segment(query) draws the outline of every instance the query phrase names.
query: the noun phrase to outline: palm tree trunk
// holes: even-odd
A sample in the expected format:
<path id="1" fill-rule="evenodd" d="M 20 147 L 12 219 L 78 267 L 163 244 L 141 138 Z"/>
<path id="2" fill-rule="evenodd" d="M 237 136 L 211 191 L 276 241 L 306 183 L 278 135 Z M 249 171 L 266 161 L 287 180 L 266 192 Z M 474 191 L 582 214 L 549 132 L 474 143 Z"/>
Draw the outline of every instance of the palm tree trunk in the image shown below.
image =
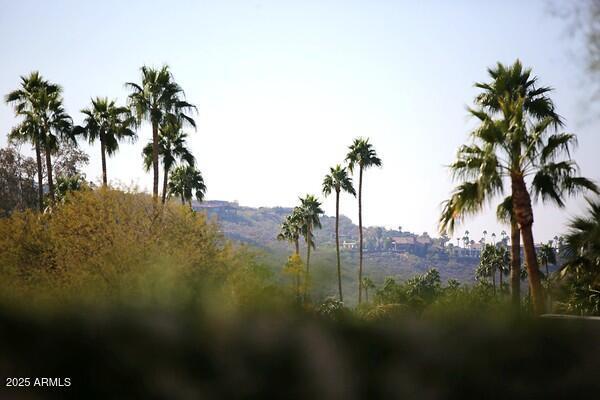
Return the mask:
<path id="1" fill-rule="evenodd" d="M 362 219 L 362 188 L 363 170 L 360 166 L 359 173 L 359 183 L 358 200 L 359 234 L 359 271 L 358 276 L 359 290 L 358 303 L 360 304 L 362 300 L 362 278 L 363 256 L 363 242 Z"/>
<path id="2" fill-rule="evenodd" d="M 494 296 L 496 293 L 496 281 L 495 276 L 496 272 L 494 267 L 491 274 L 492 278 L 493 290 Z"/>
<path id="3" fill-rule="evenodd" d="M 338 281 L 339 295 L 340 301 L 344 302 L 343 301 L 342 287 L 341 276 L 341 263 L 340 258 L 339 235 L 339 200 L 340 194 L 339 189 L 336 193 L 336 219 L 335 226 L 336 244 L 337 266 Z"/>
<path id="4" fill-rule="evenodd" d="M 43 186 L 42 167 L 41 152 L 38 139 L 35 142 L 35 148 L 37 168 L 38 186 L 38 203 L 40 212 L 43 212 Z"/>
<path id="5" fill-rule="evenodd" d="M 305 286 L 304 301 L 306 302 L 308 298 L 309 284 L 309 267 L 310 263 L 311 243 L 311 228 L 312 227 L 308 226 L 307 231 L 307 254 L 306 267 L 305 280 L 304 282 Z"/>
<path id="6" fill-rule="evenodd" d="M 544 299 L 540 278 L 539 266 L 535 252 L 534 241 L 532 231 L 532 225 L 534 221 L 531 200 L 522 175 L 514 173 L 511 177 L 512 183 L 512 189 L 513 209 L 520 229 L 523 242 L 526 263 L 529 279 L 529 285 L 532 297 L 534 313 L 538 315 L 543 313 L 545 308 Z"/>
<path id="7" fill-rule="evenodd" d="M 163 205 L 166 201 L 166 199 L 168 180 L 168 171 L 166 166 L 165 165 L 164 171 L 163 184 L 162 201 Z M 164 156 L 163 158 L 163 163 L 164 161 Z"/>
<path id="8" fill-rule="evenodd" d="M 513 306 L 517 309 L 520 307 L 520 270 L 521 266 L 520 255 L 520 232 L 516 221 L 511 221 L 511 290 Z"/>
<path id="9" fill-rule="evenodd" d="M 182 191 L 181 196 L 181 204 L 184 205 L 185 205 L 185 201 L 184 196 Z"/>
<path id="10" fill-rule="evenodd" d="M 47 175 L 49 191 L 50 199 L 53 204 L 54 201 L 54 185 L 52 173 L 52 169 L 51 158 L 50 149 L 46 145 L 45 154 L 47 173 Z"/>
<path id="11" fill-rule="evenodd" d="M 502 294 L 503 278 L 503 271 L 501 267 L 499 270 L 499 288 L 500 294 Z"/>
<path id="12" fill-rule="evenodd" d="M 107 178 L 106 157 L 106 151 L 105 144 L 103 136 L 100 137 L 101 151 L 102 172 L 102 183 L 105 188 L 107 185 Z"/>
<path id="13" fill-rule="evenodd" d="M 159 174 L 158 146 L 158 140 L 159 142 L 158 133 L 158 125 L 157 121 L 152 121 L 153 146 L 152 150 L 153 170 L 153 195 L 154 199 L 158 199 Z"/>
<path id="14" fill-rule="evenodd" d="M 299 247 L 299 241 L 296 237 L 295 242 L 295 252 L 297 256 L 298 254 L 298 257 L 300 252 Z"/>

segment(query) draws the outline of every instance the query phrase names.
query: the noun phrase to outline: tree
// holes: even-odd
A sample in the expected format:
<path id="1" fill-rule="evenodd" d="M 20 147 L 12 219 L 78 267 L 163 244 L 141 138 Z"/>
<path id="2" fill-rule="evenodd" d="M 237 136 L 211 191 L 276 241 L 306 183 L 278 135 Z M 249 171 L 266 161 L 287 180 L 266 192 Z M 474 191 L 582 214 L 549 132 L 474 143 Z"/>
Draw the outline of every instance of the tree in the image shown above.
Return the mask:
<path id="1" fill-rule="evenodd" d="M 297 211 L 298 213 L 301 225 L 301 231 L 306 243 L 307 247 L 306 272 L 305 282 L 307 286 L 310 281 L 310 258 L 311 248 L 315 248 L 314 237 L 313 232 L 314 228 L 321 228 L 320 215 L 325 212 L 321 209 L 321 204 L 315 196 L 311 195 L 307 195 L 303 198 L 299 198 L 301 203 Z"/>
<path id="2" fill-rule="evenodd" d="M 36 207 L 37 198 L 37 191 L 35 179 L 36 171 L 36 163 L 34 159 L 22 155 L 17 147 L 13 144 L 9 143 L 7 147 L 0 150 L 0 217 L 9 215 L 15 209 L 22 210 Z"/>
<path id="3" fill-rule="evenodd" d="M 324 177 L 322 187 L 323 193 L 326 197 L 334 191 L 336 195 L 336 220 L 335 224 L 336 246 L 337 268 L 338 279 L 339 299 L 343 302 L 340 255 L 339 240 L 339 208 L 340 192 L 344 191 L 353 195 L 353 196 L 357 196 L 352 183 L 352 178 L 348 176 L 346 168 L 342 168 L 339 164 L 334 167 L 330 168 L 330 173 Z"/>
<path id="4" fill-rule="evenodd" d="M 302 261 L 298 253 L 294 253 L 289 257 L 284 270 L 287 273 L 293 276 L 295 283 L 296 298 L 299 303 L 301 300 L 301 276 L 304 271 L 304 266 Z"/>
<path id="5" fill-rule="evenodd" d="M 159 127 L 168 115 L 172 115 L 183 124 L 188 124 L 195 128 L 195 121 L 187 114 L 197 109 L 196 107 L 184 100 L 184 93 L 182 89 L 175 81 L 167 65 L 159 69 L 150 68 L 146 66 L 141 67 L 142 80 L 140 85 L 129 81 L 125 86 L 131 90 L 128 100 L 131 108 L 139 123 L 143 120 L 149 121 L 152 127 L 152 155 L 153 177 L 153 197 L 158 200 L 159 170 Z"/>
<path id="6" fill-rule="evenodd" d="M 175 195 L 180 197 L 182 205 L 187 201 L 191 209 L 192 205 L 191 202 L 194 195 L 198 201 L 203 201 L 206 190 L 206 186 L 200 171 L 194 167 L 189 165 L 184 166 L 178 166 L 171 172 L 170 179 L 168 184 L 169 188 L 169 194 Z"/>
<path id="7" fill-rule="evenodd" d="M 194 166 L 195 162 L 195 158 L 188 148 L 186 142 L 187 134 L 182 131 L 180 122 L 175 118 L 170 116 L 163 121 L 160 127 L 159 134 L 159 155 L 163 164 L 163 183 L 162 202 L 165 203 L 168 189 L 168 177 L 171 170 L 178 161 L 183 162 L 190 166 Z M 153 143 L 149 142 L 144 148 L 142 153 L 146 172 L 151 168 L 153 157 Z"/>
<path id="8" fill-rule="evenodd" d="M 364 289 L 365 293 L 365 300 L 368 304 L 369 299 L 368 297 L 368 293 L 369 289 L 373 289 L 376 288 L 376 287 L 373 281 L 368 277 L 363 277 L 362 284 L 362 288 Z"/>
<path id="9" fill-rule="evenodd" d="M 131 128 L 135 125 L 135 120 L 127 107 L 117 107 L 114 101 L 110 101 L 106 98 L 97 97 L 96 99 L 92 99 L 92 104 L 90 108 L 80 110 L 85 116 L 83 125 L 74 126 L 73 135 L 81 135 L 92 144 L 98 139 L 100 144 L 102 175 L 102 182 L 103 186 L 107 186 L 107 178 L 106 155 L 111 156 L 117 152 L 119 147 L 119 141 L 125 139 L 136 140 L 136 134 Z"/>
<path id="10" fill-rule="evenodd" d="M 361 288 L 362 282 L 363 260 L 363 242 L 362 219 L 362 197 L 363 175 L 364 170 L 374 166 L 381 167 L 382 161 L 377 155 L 371 143 L 369 143 L 369 139 L 358 138 L 350 145 L 346 158 L 348 165 L 348 169 L 352 174 L 358 167 L 359 175 L 358 204 L 359 224 L 359 271 L 358 275 L 359 291 L 358 302 L 360 305 L 362 298 L 362 292 Z"/>
<path id="11" fill-rule="evenodd" d="M 476 83 L 482 91 L 475 99 L 476 108 L 469 111 L 478 120 L 479 126 L 471 133 L 472 143 L 459 148 L 456 161 L 450 166 L 455 178 L 463 181 L 445 203 L 441 221 L 441 230 L 453 229 L 454 221 L 467 215 L 480 212 L 484 204 L 495 196 L 504 192 L 505 180 L 510 184 L 513 217 L 521 233 L 535 313 L 543 313 L 544 303 L 532 231 L 533 220 L 532 200 L 552 201 L 559 206 L 564 206 L 563 196 L 576 194 L 585 189 L 598 190 L 595 184 L 587 179 L 576 175 L 577 165 L 570 157 L 570 150 L 576 142 L 575 135 L 556 131 L 563 124 L 555 110 L 553 102 L 547 95 L 552 89 L 537 86 L 537 78 L 531 76 L 531 70 L 522 68 L 521 62 L 517 61 L 511 66 L 498 65 L 488 70 L 492 79 L 491 83 Z M 556 132 L 550 134 L 552 128 Z"/>
<path id="12" fill-rule="evenodd" d="M 508 270 L 510 260 L 508 251 L 502 247 L 498 247 L 491 244 L 486 244 L 482 252 L 481 253 L 479 265 L 476 272 L 476 276 L 478 279 L 485 278 L 491 278 L 494 293 L 496 293 L 496 275 L 498 272 L 500 290 L 502 290 L 502 277 Z"/>
<path id="13" fill-rule="evenodd" d="M 71 176 L 57 176 L 56 192 L 56 196 L 57 202 L 64 202 L 65 199 L 68 193 L 83 190 L 88 188 L 88 185 L 84 177 L 80 175 L 73 175 Z"/>
<path id="14" fill-rule="evenodd" d="M 556 259 L 556 254 L 551 242 L 544 244 L 540 247 L 539 258 L 541 262 L 545 267 L 546 273 L 546 277 L 549 278 L 549 271 L 548 266 L 549 264 L 556 265 L 557 260 Z"/>
<path id="15" fill-rule="evenodd" d="M 284 240 L 294 244 L 295 248 L 295 254 L 299 255 L 299 239 L 301 234 L 302 226 L 301 216 L 299 208 L 295 208 L 292 214 L 288 215 L 283 222 L 280 229 L 280 232 L 277 236 L 277 240 Z"/>
<path id="16" fill-rule="evenodd" d="M 22 118 L 22 122 L 11 131 L 10 139 L 32 143 L 35 149 L 38 169 L 38 197 L 39 209 L 43 211 L 43 193 L 42 170 L 41 152 L 43 148 L 45 155 L 50 199 L 54 201 L 54 185 L 52 173 L 51 153 L 56 151 L 57 139 L 66 137 L 71 138 L 72 123 L 71 119 L 63 109 L 60 85 L 53 84 L 42 78 L 38 71 L 34 71 L 28 77 L 21 76 L 21 87 L 7 94 L 5 98 L 6 103 L 13 105 L 16 116 Z"/>
<path id="17" fill-rule="evenodd" d="M 592 200 L 588 199 L 588 208 L 587 215 L 576 217 L 569 222 L 569 232 L 565 235 L 561 253 L 565 260 L 560 269 L 560 279 L 567 282 L 568 288 L 567 297 L 564 301 L 567 311 L 582 314 L 591 314 L 600 315 L 600 199 Z"/>

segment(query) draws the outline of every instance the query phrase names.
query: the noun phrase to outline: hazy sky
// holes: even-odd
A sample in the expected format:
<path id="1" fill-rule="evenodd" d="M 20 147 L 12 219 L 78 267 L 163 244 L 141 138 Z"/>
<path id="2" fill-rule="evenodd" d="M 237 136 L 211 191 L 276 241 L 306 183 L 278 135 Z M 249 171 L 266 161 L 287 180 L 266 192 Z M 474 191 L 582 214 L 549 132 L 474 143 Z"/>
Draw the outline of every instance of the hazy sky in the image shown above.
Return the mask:
<path id="1" fill-rule="evenodd" d="M 342 162 L 348 146 L 357 135 L 369 137 L 383 160 L 383 168 L 368 171 L 365 178 L 364 220 L 367 225 L 402 226 L 404 230 L 435 233 L 441 204 L 453 187 L 445 165 L 451 162 L 459 145 L 465 142 L 472 123 L 465 110 L 475 96 L 474 81 L 487 80 L 486 68 L 498 61 L 510 63 L 519 57 L 546 84 L 556 88 L 553 97 L 569 131 L 578 133 L 580 146 L 575 155 L 583 174 L 600 181 L 600 122 L 592 117 L 585 106 L 589 98 L 581 65 L 564 23 L 552 17 L 544 1 L 373 1 L 214 1 L 210 2 L 58 1 L 0 1 L 0 93 L 4 95 L 18 86 L 19 76 L 38 69 L 46 78 L 63 86 L 66 109 L 78 124 L 81 120 L 80 108 L 87 107 L 92 96 L 106 96 L 125 103 L 124 81 L 140 81 L 139 66 L 168 64 L 190 101 L 199 107 L 197 132 L 191 134 L 191 145 L 208 186 L 207 199 L 236 200 L 247 206 L 294 206 L 299 195 L 320 192 L 322 179 L 332 165 Z M 152 176 L 143 172 L 140 151 L 151 135 L 148 125 L 142 127 L 136 145 L 123 144 L 119 153 L 108 161 L 109 179 L 150 189 Z M 536 209 L 535 240 L 547 240 L 563 230 L 566 219 L 584 209 L 581 199 L 569 202 L 565 211 L 547 207 Z M 468 229 L 476 240 L 484 229 L 499 234 L 504 227 L 497 225 L 492 211 L 459 226 L 459 235 Z M 15 122 L 11 108 L 0 104 L 0 145 L 6 145 L 6 133 Z M 89 179 L 98 179 L 100 170 L 99 146 L 84 146 L 92 160 L 86 172 Z M 357 221 L 355 200 L 344 196 L 340 211 Z M 334 199 L 325 200 L 325 210 L 334 214 Z"/>

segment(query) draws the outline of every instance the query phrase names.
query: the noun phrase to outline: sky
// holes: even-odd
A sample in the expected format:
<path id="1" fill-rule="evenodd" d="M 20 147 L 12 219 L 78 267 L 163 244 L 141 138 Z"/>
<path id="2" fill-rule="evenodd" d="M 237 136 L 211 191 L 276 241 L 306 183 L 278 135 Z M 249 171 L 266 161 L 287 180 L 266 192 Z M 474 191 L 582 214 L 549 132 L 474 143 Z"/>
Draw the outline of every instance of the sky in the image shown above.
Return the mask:
<path id="1" fill-rule="evenodd" d="M 473 83 L 487 80 L 486 68 L 498 62 L 511 63 L 518 58 L 538 76 L 541 83 L 555 88 L 552 97 L 566 124 L 565 130 L 578 134 L 579 146 L 574 155 L 583 175 L 600 182 L 600 121 L 589 111 L 590 94 L 582 63 L 566 22 L 551 15 L 546 1 L 308 1 L 142 1 L 0 1 L 0 95 L 17 88 L 20 76 L 38 69 L 44 77 L 63 86 L 65 106 L 77 124 L 83 119 L 79 110 L 89 105 L 91 97 L 106 96 L 124 105 L 128 93 L 123 83 L 141 81 L 139 67 L 168 64 L 190 103 L 198 106 L 197 131 L 190 130 L 190 144 L 208 188 L 207 199 L 235 201 L 247 206 L 294 206 L 307 192 L 320 195 L 322 179 L 332 165 L 343 163 L 348 146 L 355 137 L 368 137 L 383 161 L 383 168 L 367 170 L 364 178 L 363 223 L 436 235 L 441 203 L 454 187 L 447 167 L 475 124 L 465 111 L 477 93 Z M 122 144 L 120 152 L 108 160 L 108 177 L 112 182 L 150 190 L 151 176 L 142 170 L 141 150 L 151 137 L 150 127 L 143 125 L 136 144 Z M 545 241 L 565 231 L 566 222 L 586 208 L 582 197 L 569 201 L 565 209 L 536 205 L 534 231 L 536 241 Z M 493 208 L 460 224 L 456 233 L 461 237 L 467 229 L 476 240 L 484 230 L 498 234 L 508 228 L 496 222 Z M 92 158 L 85 172 L 89 180 L 100 179 L 100 145 L 80 145 Z M 11 108 L 0 103 L 0 146 L 6 145 L 6 134 L 16 122 Z M 344 195 L 340 212 L 357 222 L 357 201 Z M 335 214 L 334 198 L 323 199 L 326 214 Z"/>

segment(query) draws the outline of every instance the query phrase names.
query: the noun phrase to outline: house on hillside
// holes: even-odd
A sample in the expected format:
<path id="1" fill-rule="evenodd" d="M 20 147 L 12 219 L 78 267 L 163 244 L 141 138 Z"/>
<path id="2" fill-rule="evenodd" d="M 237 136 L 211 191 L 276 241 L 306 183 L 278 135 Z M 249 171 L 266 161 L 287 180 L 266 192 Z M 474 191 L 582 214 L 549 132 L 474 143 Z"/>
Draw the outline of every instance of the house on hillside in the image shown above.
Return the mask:
<path id="1" fill-rule="evenodd" d="M 342 248 L 347 250 L 351 250 L 358 249 L 358 243 L 355 241 L 348 241 L 344 240 L 342 244 Z"/>
<path id="2" fill-rule="evenodd" d="M 415 245 L 415 238 L 411 236 L 402 236 L 400 237 L 392 237 L 392 247 L 394 251 L 401 252 L 413 252 Z"/>

